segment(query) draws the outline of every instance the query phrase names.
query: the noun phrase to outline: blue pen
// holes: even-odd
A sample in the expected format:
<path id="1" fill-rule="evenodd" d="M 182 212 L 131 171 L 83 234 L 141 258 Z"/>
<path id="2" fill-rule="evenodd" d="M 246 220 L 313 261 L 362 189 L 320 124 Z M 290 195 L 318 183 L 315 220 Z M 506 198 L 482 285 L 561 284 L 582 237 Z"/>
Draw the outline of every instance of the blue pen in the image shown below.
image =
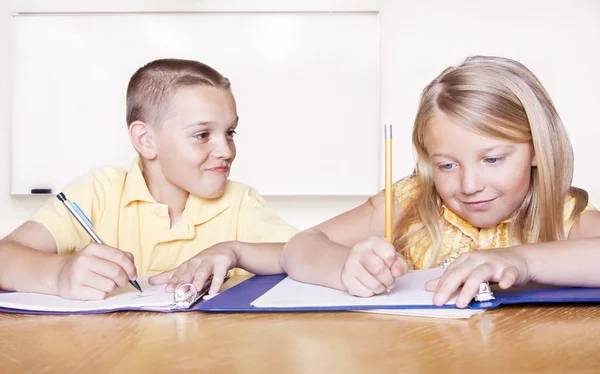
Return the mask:
<path id="1" fill-rule="evenodd" d="M 71 203 L 61 191 L 57 196 L 57 197 L 65 206 L 74 217 L 95 242 L 99 244 L 104 244 L 104 243 L 92 228 L 92 223 L 79 207 L 76 203 Z M 141 288 L 137 281 L 129 280 L 130 284 L 135 287 L 138 291 L 142 292 Z"/>

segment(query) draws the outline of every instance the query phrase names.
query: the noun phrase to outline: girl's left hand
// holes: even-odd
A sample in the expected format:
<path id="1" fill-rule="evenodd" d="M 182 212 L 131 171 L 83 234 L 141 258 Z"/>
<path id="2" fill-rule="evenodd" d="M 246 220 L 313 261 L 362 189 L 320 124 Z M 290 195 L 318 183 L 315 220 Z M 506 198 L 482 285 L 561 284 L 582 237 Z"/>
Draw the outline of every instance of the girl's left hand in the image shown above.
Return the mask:
<path id="1" fill-rule="evenodd" d="M 456 306 L 460 308 L 466 307 L 476 295 L 481 283 L 490 281 L 498 282 L 500 288 L 506 289 L 512 286 L 527 283 L 531 278 L 529 267 L 525 258 L 514 249 L 519 247 L 483 250 L 463 254 L 447 267 L 443 275 L 426 283 L 425 288 L 429 291 L 434 292 L 433 303 L 439 306 L 444 305 L 462 285 L 462 289 L 456 300 Z"/>

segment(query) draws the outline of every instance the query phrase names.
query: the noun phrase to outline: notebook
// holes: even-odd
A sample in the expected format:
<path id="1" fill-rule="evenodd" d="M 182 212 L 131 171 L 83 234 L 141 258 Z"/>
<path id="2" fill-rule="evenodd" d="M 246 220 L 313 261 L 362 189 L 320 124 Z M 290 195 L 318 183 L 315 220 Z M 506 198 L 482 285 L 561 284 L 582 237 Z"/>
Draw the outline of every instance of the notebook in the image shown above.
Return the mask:
<path id="1" fill-rule="evenodd" d="M 425 291 L 424 286 L 426 282 L 439 276 L 443 273 L 443 269 L 434 269 L 430 270 L 411 272 L 405 276 L 398 279 L 396 286 L 391 292 L 365 299 L 352 296 L 345 292 L 318 286 L 309 285 L 295 281 L 288 277 L 251 303 L 252 306 L 260 308 L 270 308 L 287 307 L 293 305 L 300 307 L 316 306 L 323 307 L 334 307 L 339 304 L 354 305 L 360 305 L 366 301 L 370 303 L 388 305 L 403 305 L 407 306 L 418 305 L 433 305 L 431 292 Z M 419 309 L 415 308 L 393 309 L 361 309 L 354 311 L 381 314 L 456 319 L 468 319 L 474 315 L 482 313 L 484 309 L 433 308 Z M 446 304 L 453 305 L 456 297 L 454 297 Z M 314 292 L 315 288 L 319 292 Z"/>
<path id="2" fill-rule="evenodd" d="M 366 298 L 354 297 L 345 292 L 295 281 L 285 275 L 256 276 L 231 288 L 219 295 L 198 305 L 197 310 L 212 312 L 270 312 L 379 310 L 390 311 L 407 309 L 436 310 L 433 316 L 451 318 L 458 308 L 454 305 L 455 297 L 451 298 L 444 306 L 434 306 L 432 302 L 433 294 L 424 289 L 425 282 L 440 276 L 444 270 L 440 268 L 426 270 L 412 271 L 397 279 L 396 287 L 389 293 Z M 479 302 L 473 301 L 467 308 L 473 310 L 484 310 L 504 305 L 524 303 L 545 303 L 600 302 L 600 288 L 555 287 L 530 284 L 525 286 L 502 290 L 492 287 L 494 300 Z M 443 309 L 454 310 L 445 315 Z"/>
<path id="3" fill-rule="evenodd" d="M 141 277 L 137 280 L 144 292 L 139 292 L 129 285 L 112 293 L 105 300 L 83 301 L 65 299 L 59 296 L 42 294 L 18 292 L 0 292 L 0 312 L 6 312 L 32 314 L 89 314 L 106 313 L 118 311 L 144 311 L 171 312 L 192 310 L 193 306 L 208 292 L 212 278 L 205 283 L 203 288 L 199 290 L 191 284 L 185 284 L 178 287 L 175 292 L 164 292 L 165 285 L 151 286 L 148 282 L 148 277 Z"/>

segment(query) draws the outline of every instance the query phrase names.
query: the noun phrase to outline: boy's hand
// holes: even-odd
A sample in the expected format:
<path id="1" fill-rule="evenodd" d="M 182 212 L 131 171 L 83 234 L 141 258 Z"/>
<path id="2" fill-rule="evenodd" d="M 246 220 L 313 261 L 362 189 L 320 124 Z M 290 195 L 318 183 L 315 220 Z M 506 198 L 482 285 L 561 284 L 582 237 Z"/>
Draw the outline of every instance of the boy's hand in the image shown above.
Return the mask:
<path id="1" fill-rule="evenodd" d="M 392 244 L 383 238 L 379 237 L 372 237 L 364 241 L 357 243 L 351 250 L 345 263 L 341 273 L 341 282 L 350 294 L 362 297 L 369 297 L 392 289 L 395 285 L 395 279 L 405 274 L 408 270 L 408 266 L 404 258 L 398 254 Z"/>
<path id="2" fill-rule="evenodd" d="M 445 304 L 456 291 L 462 286 L 462 290 L 456 300 L 456 307 L 465 308 L 477 294 L 481 283 L 490 281 L 498 282 L 500 288 L 506 289 L 512 286 L 527 283 L 531 278 L 526 260 L 514 248 L 494 249 L 465 253 L 460 256 L 450 265 L 446 269 L 443 275 L 426 283 L 425 289 L 434 293 L 433 303 L 439 306 Z"/>
<path id="3" fill-rule="evenodd" d="M 220 288 L 223 283 L 229 269 L 234 267 L 238 264 L 238 259 L 234 249 L 234 244 L 229 242 L 223 242 L 206 249 L 182 264 L 178 268 L 150 277 L 148 282 L 152 285 L 166 284 L 165 291 L 169 292 L 173 292 L 177 286 L 186 283 L 192 283 L 198 290 L 202 289 L 208 278 L 213 275 L 212 281 L 209 292 L 211 295 L 219 292 Z"/>
<path id="4" fill-rule="evenodd" d="M 116 289 L 126 287 L 129 283 L 129 279 L 134 280 L 138 277 L 132 254 L 106 245 L 92 243 L 73 256 L 61 256 L 61 266 L 58 273 L 56 284 L 57 294 L 68 299 L 91 300 L 100 300 Z"/>

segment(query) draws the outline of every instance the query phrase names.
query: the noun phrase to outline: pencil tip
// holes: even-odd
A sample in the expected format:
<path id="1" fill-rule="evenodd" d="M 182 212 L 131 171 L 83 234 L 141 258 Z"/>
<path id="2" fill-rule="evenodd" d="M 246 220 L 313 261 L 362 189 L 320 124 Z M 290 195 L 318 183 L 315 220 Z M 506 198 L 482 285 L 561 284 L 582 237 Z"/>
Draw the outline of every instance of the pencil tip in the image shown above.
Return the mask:
<path id="1" fill-rule="evenodd" d="M 131 284 L 140 292 L 142 292 L 142 290 L 137 281 L 130 281 Z"/>

